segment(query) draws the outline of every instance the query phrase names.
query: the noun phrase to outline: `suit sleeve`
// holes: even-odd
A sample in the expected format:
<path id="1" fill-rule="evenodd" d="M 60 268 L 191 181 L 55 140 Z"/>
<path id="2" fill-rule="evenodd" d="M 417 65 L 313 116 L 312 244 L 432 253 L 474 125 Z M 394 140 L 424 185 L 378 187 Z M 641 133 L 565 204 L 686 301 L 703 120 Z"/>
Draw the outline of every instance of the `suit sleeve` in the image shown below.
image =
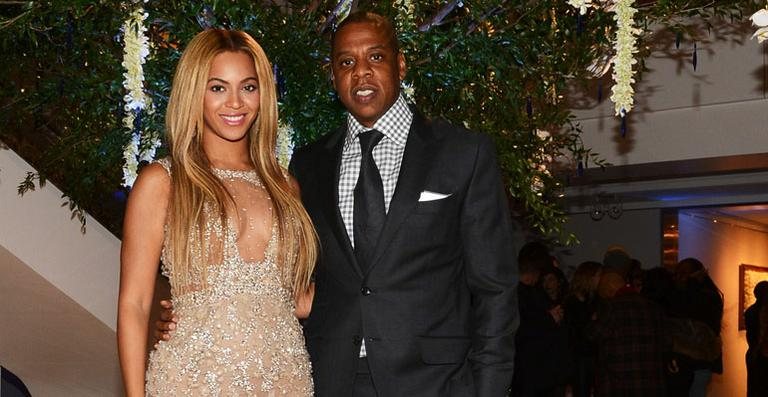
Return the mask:
<path id="1" fill-rule="evenodd" d="M 482 135 L 475 154 L 474 166 L 461 214 L 461 229 L 467 282 L 472 295 L 475 328 L 469 359 L 478 396 L 505 396 L 511 381 L 514 368 L 515 336 L 519 321 L 516 286 L 517 282 L 516 249 L 512 236 L 513 228 L 507 200 L 495 154 L 494 146 L 488 137 Z"/>

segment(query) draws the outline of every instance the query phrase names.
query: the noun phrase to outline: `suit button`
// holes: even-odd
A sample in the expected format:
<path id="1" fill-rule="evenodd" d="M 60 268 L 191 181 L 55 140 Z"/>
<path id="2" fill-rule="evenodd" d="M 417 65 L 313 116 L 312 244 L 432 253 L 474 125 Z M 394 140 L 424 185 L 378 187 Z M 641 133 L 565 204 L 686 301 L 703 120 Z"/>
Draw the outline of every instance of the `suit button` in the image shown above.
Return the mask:
<path id="1" fill-rule="evenodd" d="M 360 335 L 355 335 L 353 338 L 353 343 L 355 346 L 359 346 L 361 345 L 362 337 L 358 336 Z"/>
<path id="2" fill-rule="evenodd" d="M 371 294 L 372 293 L 371 289 L 366 286 L 362 286 L 364 287 L 361 287 L 360 291 L 363 296 L 367 296 Z"/>

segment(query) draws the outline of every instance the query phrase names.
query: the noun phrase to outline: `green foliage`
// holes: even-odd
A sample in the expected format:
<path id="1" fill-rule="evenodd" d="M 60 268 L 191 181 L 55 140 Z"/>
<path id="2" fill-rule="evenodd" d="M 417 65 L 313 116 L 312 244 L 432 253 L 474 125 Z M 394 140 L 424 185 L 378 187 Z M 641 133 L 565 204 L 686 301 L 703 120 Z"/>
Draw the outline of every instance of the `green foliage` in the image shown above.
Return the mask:
<path id="1" fill-rule="evenodd" d="M 591 78 L 586 68 L 594 59 L 610 53 L 614 24 L 610 12 L 592 9 L 583 18 L 563 0 L 531 0 L 527 1 L 477 0 L 457 6 L 455 1 L 399 1 L 360 1 L 360 6 L 391 15 L 401 28 L 400 36 L 409 69 L 406 79 L 414 87 L 416 105 L 428 116 L 441 117 L 494 137 L 516 215 L 524 218 L 529 227 L 544 236 L 568 240 L 561 232 L 565 216 L 559 203 L 566 177 L 577 172 L 577 164 L 604 166 L 598 155 L 582 145 L 578 128 L 563 96 L 573 82 Z M 134 3 L 112 0 L 90 1 L 0 2 L 0 70 L 7 74 L 0 81 L 0 138 L 40 170 L 21 183 L 20 193 L 34 189 L 34 183 L 51 179 L 65 194 L 64 202 L 83 223 L 85 208 L 119 236 L 122 213 L 122 149 L 131 136 L 121 125 L 123 113 L 122 24 Z M 156 110 L 142 116 L 143 129 L 160 133 L 172 75 L 183 46 L 207 24 L 246 30 L 260 42 L 278 70 L 281 84 L 281 119 L 294 127 L 296 144 L 303 145 L 331 131 L 343 121 L 344 113 L 327 78 L 328 34 L 321 30 L 337 1 L 285 1 L 281 2 L 168 0 L 143 3 L 149 15 L 152 52 L 145 66 L 146 86 Z M 684 18 L 699 17 L 741 18 L 759 8 L 758 1 L 658 1 L 640 7 L 640 27 L 660 21 L 691 37 Z M 410 2 L 414 8 L 411 16 L 404 9 Z M 536 130 L 549 131 L 550 136 L 542 138 Z"/>

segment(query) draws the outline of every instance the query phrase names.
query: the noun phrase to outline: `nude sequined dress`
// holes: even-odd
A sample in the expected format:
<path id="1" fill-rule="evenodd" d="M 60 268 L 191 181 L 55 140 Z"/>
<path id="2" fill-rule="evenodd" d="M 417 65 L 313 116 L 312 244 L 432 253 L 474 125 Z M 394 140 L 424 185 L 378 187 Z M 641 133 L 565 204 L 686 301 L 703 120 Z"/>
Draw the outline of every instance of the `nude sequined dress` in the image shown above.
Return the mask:
<path id="1" fill-rule="evenodd" d="M 277 244 L 276 227 L 272 222 L 271 201 L 255 171 L 213 170 L 234 198 L 238 215 L 228 214 L 229 226 L 225 229 L 216 215 L 206 209 L 207 221 L 202 236 L 205 241 L 220 242 L 221 253 L 205 256 L 193 249 L 193 263 L 191 275 L 182 286 L 174 270 L 167 239 L 163 249 L 163 273 L 170 278 L 175 315 L 179 318 L 177 328 L 169 341 L 161 341 L 150 355 L 147 373 L 147 396 L 311 396 L 313 392 L 310 364 L 301 329 L 294 313 L 294 301 L 286 277 L 276 261 Z M 170 173 L 169 161 L 164 159 L 159 161 Z"/>

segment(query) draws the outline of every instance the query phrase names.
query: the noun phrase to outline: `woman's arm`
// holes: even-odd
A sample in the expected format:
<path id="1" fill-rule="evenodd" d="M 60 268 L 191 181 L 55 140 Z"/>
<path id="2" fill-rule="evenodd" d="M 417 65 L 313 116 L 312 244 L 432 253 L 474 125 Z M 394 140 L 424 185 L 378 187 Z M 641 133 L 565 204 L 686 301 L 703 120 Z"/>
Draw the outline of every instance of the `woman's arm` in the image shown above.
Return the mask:
<path id="1" fill-rule="evenodd" d="M 118 328 L 117 333 L 119 355 L 125 389 L 127 397 L 144 396 L 148 326 L 149 315 L 163 241 L 163 232 L 170 195 L 170 178 L 160 164 L 150 164 L 143 169 L 129 195 L 124 220 L 121 253 L 121 267 L 118 309 Z"/>

